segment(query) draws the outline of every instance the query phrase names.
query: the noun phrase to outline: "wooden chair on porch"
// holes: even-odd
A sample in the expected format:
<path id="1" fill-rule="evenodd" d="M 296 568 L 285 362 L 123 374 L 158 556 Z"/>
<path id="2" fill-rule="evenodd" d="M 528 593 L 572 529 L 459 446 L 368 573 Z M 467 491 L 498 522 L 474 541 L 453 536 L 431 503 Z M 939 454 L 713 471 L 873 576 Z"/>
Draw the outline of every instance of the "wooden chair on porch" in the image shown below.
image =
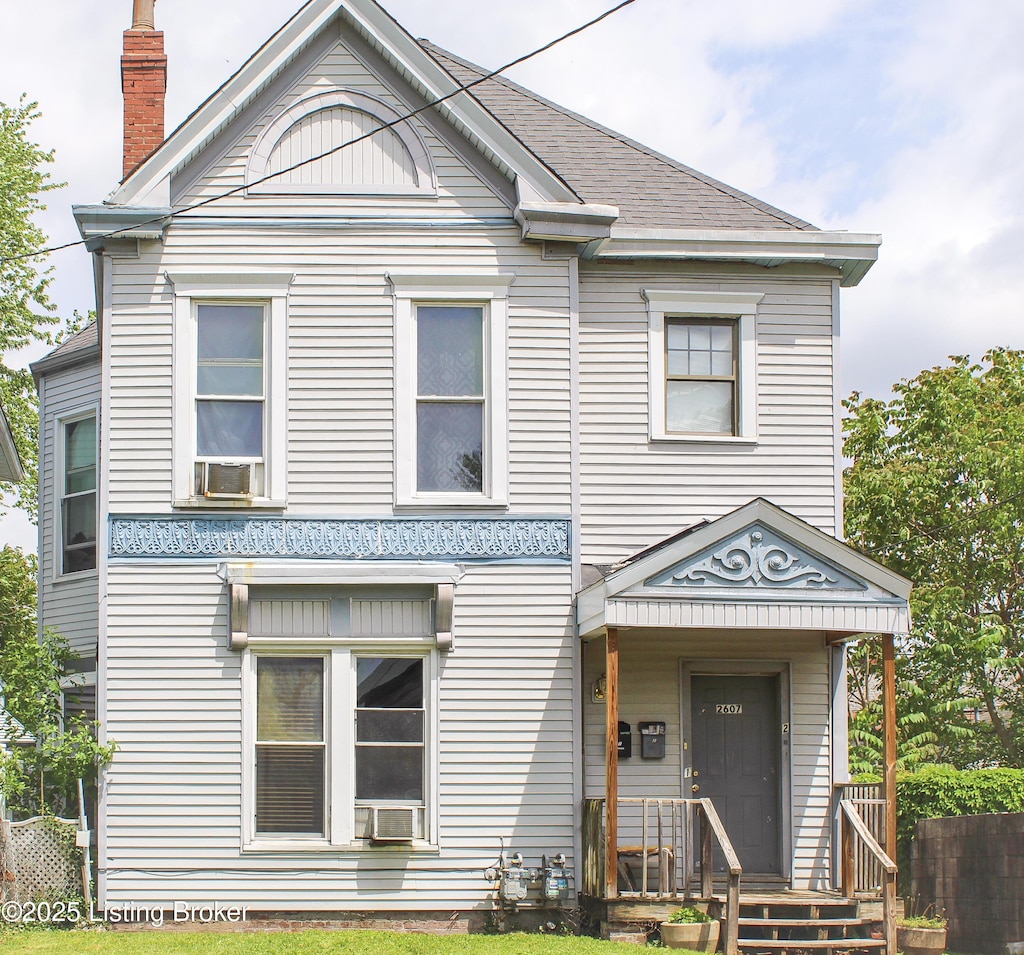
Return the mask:
<path id="1" fill-rule="evenodd" d="M 624 885 L 625 890 L 632 892 L 640 892 L 644 889 L 643 874 L 650 857 L 657 857 L 658 862 L 657 885 L 657 895 L 673 895 L 675 888 L 673 876 L 674 870 L 674 853 L 672 848 L 667 846 L 660 847 L 654 846 L 645 847 L 638 845 L 617 846 L 618 863 L 617 867 L 619 878 Z M 635 876 L 630 860 L 639 860 L 640 871 Z"/>

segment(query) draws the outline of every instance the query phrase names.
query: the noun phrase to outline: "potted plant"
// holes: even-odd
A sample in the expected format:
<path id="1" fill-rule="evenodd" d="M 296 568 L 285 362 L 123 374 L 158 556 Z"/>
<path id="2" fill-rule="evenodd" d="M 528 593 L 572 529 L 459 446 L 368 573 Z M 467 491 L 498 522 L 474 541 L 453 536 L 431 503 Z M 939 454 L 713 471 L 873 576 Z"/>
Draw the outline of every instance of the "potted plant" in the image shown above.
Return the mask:
<path id="1" fill-rule="evenodd" d="M 897 948 L 905 955 L 940 955 L 945 950 L 947 929 L 947 920 L 941 912 L 934 911 L 930 907 L 921 914 L 904 916 L 897 922 Z"/>
<path id="2" fill-rule="evenodd" d="M 676 948 L 683 948 L 695 951 L 712 952 L 716 950 L 718 945 L 720 926 L 718 921 L 696 906 L 688 906 L 674 911 L 667 920 L 661 923 L 661 937 L 665 947 Z"/>

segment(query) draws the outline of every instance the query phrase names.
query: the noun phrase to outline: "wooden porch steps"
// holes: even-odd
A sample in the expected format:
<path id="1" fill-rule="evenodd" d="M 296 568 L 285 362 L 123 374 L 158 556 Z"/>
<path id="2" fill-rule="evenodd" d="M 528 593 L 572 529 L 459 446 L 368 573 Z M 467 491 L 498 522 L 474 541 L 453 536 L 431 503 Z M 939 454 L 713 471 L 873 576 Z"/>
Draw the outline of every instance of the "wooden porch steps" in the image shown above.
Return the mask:
<path id="1" fill-rule="evenodd" d="M 805 898 L 779 896 L 740 898 L 738 951 L 749 955 L 811 952 L 816 953 L 876 953 L 885 949 L 885 942 L 881 935 L 881 924 L 874 918 L 860 915 L 858 901 L 839 897 L 825 898 L 818 896 Z"/>

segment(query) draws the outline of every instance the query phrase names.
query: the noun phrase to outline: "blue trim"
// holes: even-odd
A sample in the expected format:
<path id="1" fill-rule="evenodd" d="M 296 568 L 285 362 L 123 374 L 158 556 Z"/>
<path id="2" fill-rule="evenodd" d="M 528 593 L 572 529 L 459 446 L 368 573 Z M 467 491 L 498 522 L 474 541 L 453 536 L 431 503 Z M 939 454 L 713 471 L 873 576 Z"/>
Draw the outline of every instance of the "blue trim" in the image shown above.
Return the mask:
<path id="1" fill-rule="evenodd" d="M 148 517 L 110 516 L 109 557 L 114 558 L 261 558 L 357 560 L 421 560 L 570 559 L 570 521 L 566 519 L 524 518 L 456 518 L 332 519 L 237 517 Z"/>

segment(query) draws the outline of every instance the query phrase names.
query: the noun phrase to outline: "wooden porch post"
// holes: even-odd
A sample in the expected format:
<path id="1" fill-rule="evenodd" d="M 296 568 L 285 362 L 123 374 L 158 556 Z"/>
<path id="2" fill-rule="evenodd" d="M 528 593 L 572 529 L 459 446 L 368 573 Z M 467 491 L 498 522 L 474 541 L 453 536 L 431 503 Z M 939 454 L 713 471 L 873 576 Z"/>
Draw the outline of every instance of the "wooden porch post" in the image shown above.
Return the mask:
<path id="1" fill-rule="evenodd" d="M 605 895 L 611 899 L 617 897 L 618 863 L 617 831 L 618 747 L 618 630 L 609 626 L 606 633 L 606 720 L 605 849 Z"/>
<path id="2" fill-rule="evenodd" d="M 883 790 L 885 802 L 885 851 L 895 862 L 897 854 L 896 844 L 897 822 L 896 778 L 897 744 L 896 691 L 894 634 L 890 633 L 882 634 L 883 666 L 883 713 L 884 735 L 884 763 Z"/>

